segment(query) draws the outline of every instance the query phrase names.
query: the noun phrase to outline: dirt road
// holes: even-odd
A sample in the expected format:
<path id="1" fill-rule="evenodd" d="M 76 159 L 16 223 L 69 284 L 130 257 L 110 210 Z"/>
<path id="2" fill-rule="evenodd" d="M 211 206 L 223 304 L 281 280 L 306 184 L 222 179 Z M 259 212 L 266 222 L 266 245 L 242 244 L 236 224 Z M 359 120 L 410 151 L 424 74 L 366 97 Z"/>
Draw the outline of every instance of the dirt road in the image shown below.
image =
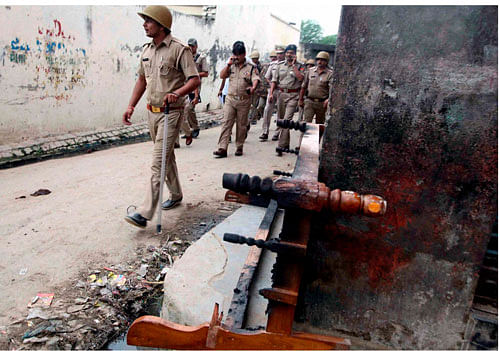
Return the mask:
<path id="1" fill-rule="evenodd" d="M 152 142 L 144 142 L 68 158 L 56 159 L 11 169 L 0 170 L 1 197 L 0 246 L 0 327 L 26 317 L 28 304 L 38 292 L 48 293 L 61 288 L 71 289 L 71 279 L 92 267 L 103 267 L 117 264 L 134 258 L 137 246 L 157 245 L 161 239 L 155 232 L 156 218 L 143 231 L 123 221 L 127 206 L 133 204 L 138 205 L 142 202 L 148 177 Z M 250 130 L 244 149 L 244 157 L 234 157 L 235 143 L 229 145 L 228 159 L 214 159 L 211 152 L 215 149 L 221 127 L 204 130 L 191 146 L 186 147 L 182 138 L 182 148 L 175 151 L 184 197 L 182 205 L 172 210 L 163 212 L 163 228 L 166 233 L 173 229 L 182 230 L 182 224 L 198 226 L 197 219 L 209 217 L 222 207 L 226 206 L 223 200 L 225 191 L 222 187 L 222 174 L 226 172 L 265 176 L 271 176 L 273 169 L 291 171 L 295 162 L 295 155 L 285 154 L 280 158 L 275 155 L 276 142 L 259 142 L 260 124 Z M 30 195 L 39 189 L 48 189 L 52 193 L 35 197 Z M 166 189 L 164 197 L 169 197 Z"/>

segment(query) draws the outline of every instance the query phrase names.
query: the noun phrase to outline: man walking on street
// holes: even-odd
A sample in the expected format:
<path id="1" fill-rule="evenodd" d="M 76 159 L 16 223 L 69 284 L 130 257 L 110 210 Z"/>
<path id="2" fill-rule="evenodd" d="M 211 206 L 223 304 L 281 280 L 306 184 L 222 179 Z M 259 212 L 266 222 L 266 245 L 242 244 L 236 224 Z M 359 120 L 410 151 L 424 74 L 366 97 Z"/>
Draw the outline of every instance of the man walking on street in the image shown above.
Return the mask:
<path id="1" fill-rule="evenodd" d="M 275 108 L 278 97 L 279 90 L 277 88 L 274 92 L 272 101 L 268 100 L 263 113 L 262 131 L 262 135 L 259 137 L 260 141 L 267 141 L 269 132 L 270 123 L 274 108 Z M 273 73 L 276 68 L 278 63 L 284 60 L 284 51 L 281 49 L 275 51 L 273 50 L 270 55 L 271 61 L 266 71 L 264 76 L 266 84 L 268 88 L 268 93 L 267 95 L 269 99 L 270 87 Z M 276 133 L 276 138 L 273 138 L 273 140 L 278 140 L 279 131 L 277 129 Z"/>
<path id="2" fill-rule="evenodd" d="M 227 157 L 227 150 L 232 128 L 236 121 L 236 156 L 242 156 L 244 142 L 246 138 L 248 121 L 248 114 L 250 107 L 251 97 L 255 91 L 260 80 L 258 74 L 256 67 L 251 63 L 246 61 L 246 50 L 243 42 L 237 41 L 233 44 L 232 55 L 228 61 L 227 65 L 222 70 L 220 74 L 221 79 L 229 78 L 229 84 L 227 97 L 223 108 L 224 118 L 221 132 L 218 143 L 218 149 L 213 152 L 216 158 L 220 158 Z"/>
<path id="3" fill-rule="evenodd" d="M 285 61 L 278 64 L 273 76 L 271 86 L 269 101 L 272 101 L 274 90 L 277 88 L 281 91 L 278 99 L 278 105 L 282 105 L 285 110 L 283 119 L 292 120 L 298 104 L 299 92 L 303 78 L 304 67 L 302 63 L 296 61 L 296 53 L 297 49 L 296 45 L 290 44 L 285 48 Z M 281 128 L 278 145 L 279 148 L 289 149 L 290 143 L 290 131 L 286 128 Z M 282 156 L 282 151 L 277 151 L 277 156 Z"/>
<path id="4" fill-rule="evenodd" d="M 263 111 L 264 110 L 267 98 L 267 89 L 264 83 L 265 79 L 264 78 L 265 71 L 269 64 L 263 64 L 259 61 L 260 55 L 258 51 L 253 51 L 249 57 L 252 61 L 258 70 L 259 77 L 261 82 L 258 87 L 256 91 L 253 95 L 249 115 L 249 124 L 256 125 L 258 120 L 262 117 Z"/>
<path id="5" fill-rule="evenodd" d="M 151 5 L 146 7 L 143 12 L 137 12 L 144 20 L 143 26 L 148 37 L 152 38 L 151 42 L 145 45 L 140 58 L 140 65 L 138 71 L 138 78 L 134 87 L 127 109 L 123 115 L 123 123 L 129 125 L 135 107 L 145 92 L 146 96 L 149 131 L 154 144 L 151 171 L 151 176 L 148 182 L 146 196 L 143 205 L 138 208 L 136 212 L 125 217 L 126 221 L 136 226 L 143 228 L 147 226 L 147 221 L 152 219 L 154 212 L 159 200 L 160 187 L 165 180 L 170 192 L 170 199 L 161 204 L 163 209 L 168 210 L 179 204 L 182 199 L 182 192 L 179 180 L 174 151 L 174 143 L 178 137 L 183 117 L 185 96 L 198 87 L 200 81 L 192 54 L 188 47 L 172 36 L 170 30 L 172 22 L 172 15 L 166 6 Z M 168 130 L 166 148 L 166 179 L 160 179 L 160 175 L 162 160 L 164 118 L 168 118 Z M 169 114 L 165 115 L 165 106 L 169 106 Z"/>
<path id="6" fill-rule="evenodd" d="M 316 55 L 317 65 L 306 72 L 299 95 L 299 106 L 304 106 L 304 119 L 307 123 L 311 123 L 315 115 L 316 117 L 316 124 L 321 124 L 325 123 L 325 115 L 327 107 L 330 84 L 333 75 L 333 71 L 327 67 L 329 59 L 329 53 L 322 51 Z M 306 97 L 304 102 L 304 96 Z"/>
<path id="7" fill-rule="evenodd" d="M 200 95 L 201 89 L 201 81 L 203 77 L 208 77 L 208 72 L 209 68 L 207 62 L 206 57 L 197 52 L 198 47 L 197 40 L 193 38 L 188 39 L 188 44 L 191 50 L 198 72 L 200 79 L 200 84 L 195 90 L 195 91 L 189 94 L 189 101 L 186 105 L 185 110 L 185 121 L 182 126 L 182 131 L 184 132 L 186 139 L 187 139 L 185 143 L 189 145 L 187 141 L 189 137 L 196 138 L 199 134 L 200 130 L 197 119 L 195 110 L 195 106 L 201 101 Z"/>

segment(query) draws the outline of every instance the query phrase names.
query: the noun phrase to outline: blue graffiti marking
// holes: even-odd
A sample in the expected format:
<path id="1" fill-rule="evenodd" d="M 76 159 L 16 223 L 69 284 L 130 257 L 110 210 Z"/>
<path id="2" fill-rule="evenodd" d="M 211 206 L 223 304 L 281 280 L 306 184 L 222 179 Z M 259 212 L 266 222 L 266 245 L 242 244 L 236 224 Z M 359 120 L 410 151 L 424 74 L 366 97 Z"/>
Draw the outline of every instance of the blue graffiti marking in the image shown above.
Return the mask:
<path id="1" fill-rule="evenodd" d="M 11 49 L 14 50 L 18 50 L 19 48 L 19 46 L 14 44 L 19 44 L 19 40 L 16 36 L 15 42 L 14 40 L 12 41 L 11 42 Z"/>

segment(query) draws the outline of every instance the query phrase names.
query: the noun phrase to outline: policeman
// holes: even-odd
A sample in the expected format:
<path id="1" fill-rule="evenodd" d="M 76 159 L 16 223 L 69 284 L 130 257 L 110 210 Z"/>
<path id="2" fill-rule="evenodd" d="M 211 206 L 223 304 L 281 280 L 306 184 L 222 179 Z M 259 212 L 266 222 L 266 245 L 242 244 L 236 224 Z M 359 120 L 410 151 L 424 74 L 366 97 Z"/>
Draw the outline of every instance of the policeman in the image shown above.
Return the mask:
<path id="1" fill-rule="evenodd" d="M 272 101 L 274 91 L 277 87 L 280 91 L 278 102 L 279 109 L 285 108 L 283 119 L 292 120 L 298 104 L 300 88 L 304 77 L 303 75 L 305 68 L 303 64 L 296 61 L 296 53 L 297 49 L 296 45 L 290 44 L 285 48 L 285 61 L 278 64 L 273 76 L 272 81 L 269 100 Z M 282 128 L 280 132 L 278 147 L 289 149 L 290 143 L 290 133 L 288 128 Z M 277 156 L 282 156 L 282 151 L 277 151 Z M 280 106 L 281 103 L 283 107 Z"/>
<path id="2" fill-rule="evenodd" d="M 229 83 L 228 92 L 223 109 L 224 119 L 221 132 L 218 143 L 218 150 L 213 152 L 216 158 L 220 158 L 227 157 L 227 149 L 232 128 L 236 121 L 236 156 L 242 156 L 244 142 L 246 138 L 248 121 L 248 114 L 251 102 L 251 98 L 256 89 L 260 79 L 256 67 L 245 59 L 246 51 L 244 43 L 240 41 L 237 41 L 233 44 L 232 55 L 228 61 L 227 66 L 223 68 L 220 74 L 221 79 L 229 78 Z"/>
<path id="3" fill-rule="evenodd" d="M 199 134 L 200 130 L 196 116 L 195 109 L 196 104 L 201 102 L 200 96 L 201 86 L 201 82 L 200 85 L 194 92 L 189 94 L 189 103 L 186 104 L 185 113 L 185 117 L 186 123 L 183 123 L 182 128 L 186 138 L 186 143 L 188 146 L 189 136 L 196 138 Z M 191 50 L 200 78 L 200 80 L 205 77 L 208 77 L 208 72 L 209 68 L 207 62 L 206 56 L 201 54 L 197 52 L 198 47 L 197 40 L 193 38 L 188 39 L 188 44 Z"/>
<path id="4" fill-rule="evenodd" d="M 143 11 L 137 13 L 145 20 L 143 25 L 146 35 L 152 39 L 151 43 L 146 44 L 140 57 L 140 65 L 138 71 L 138 78 L 135 85 L 127 108 L 122 118 L 124 124 L 129 125 L 135 107 L 144 93 L 146 93 L 147 110 L 149 130 L 154 144 L 151 171 L 151 175 L 148 182 L 146 195 L 143 205 L 138 208 L 136 212 L 125 217 L 126 221 L 143 229 L 152 218 L 159 199 L 160 186 L 164 180 L 170 192 L 170 199 L 161 204 L 163 209 L 171 209 L 182 201 L 182 191 L 178 176 L 174 150 L 174 144 L 178 136 L 183 118 L 185 96 L 198 87 L 200 81 L 193 57 L 189 48 L 171 35 L 172 15 L 166 6 L 151 5 L 146 7 Z M 166 152 L 166 179 L 160 179 L 162 156 L 164 118 L 168 118 L 168 128 Z M 169 107 L 169 114 L 165 116 L 164 111 L 167 103 Z"/>
<path id="5" fill-rule="evenodd" d="M 249 57 L 252 61 L 258 70 L 258 72 L 261 83 L 252 97 L 252 101 L 249 114 L 249 122 L 253 125 L 257 124 L 257 120 L 261 118 L 265 107 L 267 94 L 267 88 L 264 84 L 265 80 L 264 75 L 267 68 L 269 64 L 263 64 L 259 61 L 260 55 L 258 51 L 253 51 Z"/>
<path id="6" fill-rule="evenodd" d="M 305 72 L 308 72 L 310 68 L 314 67 L 315 65 L 315 60 L 313 59 L 308 59 L 305 64 L 306 68 Z M 302 104 L 301 106 L 299 102 L 299 112 L 298 121 L 303 121 L 304 119 L 303 114 L 304 116 L 304 108 Z M 302 140 L 302 136 L 301 134 L 300 141 Z M 298 149 L 298 147 L 295 148 Z M 300 103 L 300 98 L 299 101 Z"/>
<path id="7" fill-rule="evenodd" d="M 276 89 L 273 94 L 272 103 L 268 98 L 263 114 L 262 130 L 262 134 L 263 135 L 259 136 L 260 141 L 267 141 L 269 132 L 270 123 L 273 111 L 276 106 L 276 102 L 278 99 L 279 91 L 280 90 Z M 268 88 L 268 92 L 267 96 L 269 97 L 272 75 L 277 66 L 278 63 L 284 60 L 284 50 L 282 49 L 272 50 L 270 55 L 271 61 L 266 71 L 264 79 Z M 273 139 L 278 141 L 279 131 L 278 128 Z"/>
<path id="8" fill-rule="evenodd" d="M 306 122 L 311 123 L 314 116 L 316 116 L 316 124 L 323 124 L 325 121 L 325 113 L 327 108 L 330 83 L 333 75 L 333 71 L 327 67 L 329 60 L 329 54 L 324 51 L 320 51 L 316 57 L 317 65 L 306 72 L 301 88 L 299 98 L 299 106 L 304 106 L 304 119 Z M 306 95 L 305 102 L 304 101 L 304 95 Z"/>
<path id="9" fill-rule="evenodd" d="M 311 68 L 315 66 L 316 63 L 314 59 L 308 59 L 306 62 L 306 71 L 307 71 Z"/>

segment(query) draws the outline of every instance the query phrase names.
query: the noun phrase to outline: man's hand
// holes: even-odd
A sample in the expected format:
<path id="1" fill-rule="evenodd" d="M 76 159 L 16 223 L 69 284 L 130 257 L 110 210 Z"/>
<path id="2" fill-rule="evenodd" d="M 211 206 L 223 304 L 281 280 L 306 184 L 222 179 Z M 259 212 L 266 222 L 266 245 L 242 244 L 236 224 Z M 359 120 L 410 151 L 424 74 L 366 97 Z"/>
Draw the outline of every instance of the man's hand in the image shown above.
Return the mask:
<path id="1" fill-rule="evenodd" d="M 250 89 L 250 95 L 253 95 L 256 89 L 255 87 L 254 89 L 253 85 Z"/>
<path id="2" fill-rule="evenodd" d="M 327 109 L 328 103 L 328 99 L 326 99 L 323 103 L 324 110 L 325 109 Z"/>
<path id="3" fill-rule="evenodd" d="M 122 117 L 123 124 L 127 125 L 131 125 L 132 124 L 130 121 L 132 115 L 134 111 L 134 107 L 132 106 L 128 106 L 126 111 L 125 112 Z"/>
<path id="4" fill-rule="evenodd" d="M 164 98 L 163 103 L 164 101 L 164 106 L 166 106 L 168 102 L 168 104 L 172 104 L 178 101 L 179 95 L 175 93 L 167 93 Z"/>
<path id="5" fill-rule="evenodd" d="M 191 104 L 194 106 L 200 102 L 199 96 L 197 95 L 196 94 L 194 98 L 191 102 Z"/>
<path id="6" fill-rule="evenodd" d="M 222 90 L 219 90 L 218 95 L 216 96 L 221 97 L 222 95 Z"/>
<path id="7" fill-rule="evenodd" d="M 292 65 L 295 65 L 296 61 L 296 57 L 294 54 L 292 61 Z"/>
<path id="8" fill-rule="evenodd" d="M 270 94 L 268 97 L 268 101 L 269 103 L 273 103 L 273 94 Z"/>
<path id="9" fill-rule="evenodd" d="M 304 99 L 299 99 L 298 104 L 301 108 L 302 107 L 304 106 Z"/>
<path id="10" fill-rule="evenodd" d="M 237 62 L 237 58 L 235 56 L 231 56 L 228 61 L 227 65 L 230 66 L 234 63 Z"/>

